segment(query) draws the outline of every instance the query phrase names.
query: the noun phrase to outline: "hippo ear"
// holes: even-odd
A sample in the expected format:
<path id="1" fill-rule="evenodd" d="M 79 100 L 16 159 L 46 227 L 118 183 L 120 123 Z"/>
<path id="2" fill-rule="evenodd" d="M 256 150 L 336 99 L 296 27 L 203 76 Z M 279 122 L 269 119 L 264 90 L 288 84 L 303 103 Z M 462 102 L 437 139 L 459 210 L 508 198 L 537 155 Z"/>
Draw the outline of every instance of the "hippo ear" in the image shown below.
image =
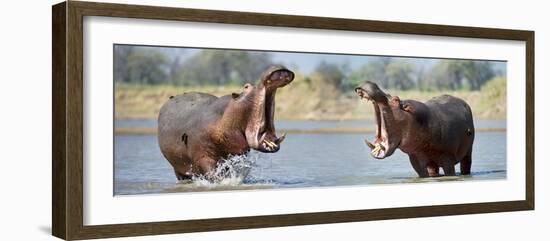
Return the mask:
<path id="1" fill-rule="evenodd" d="M 405 111 L 410 113 L 414 113 L 415 111 L 415 110 L 414 106 L 407 102 L 403 102 L 401 106 L 401 108 Z"/>
<path id="2" fill-rule="evenodd" d="M 233 99 L 237 99 L 240 95 L 241 94 L 233 93 L 231 94 Z"/>

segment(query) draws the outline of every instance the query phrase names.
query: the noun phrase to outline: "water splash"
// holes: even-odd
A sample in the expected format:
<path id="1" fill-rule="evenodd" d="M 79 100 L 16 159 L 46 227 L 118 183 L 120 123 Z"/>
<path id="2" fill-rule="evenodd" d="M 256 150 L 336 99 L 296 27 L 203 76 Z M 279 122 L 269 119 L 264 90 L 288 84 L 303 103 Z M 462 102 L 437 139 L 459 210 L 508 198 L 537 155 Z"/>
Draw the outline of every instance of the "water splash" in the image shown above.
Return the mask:
<path id="1" fill-rule="evenodd" d="M 233 155 L 220 161 L 216 168 L 206 176 L 202 175 L 195 176 L 191 179 L 194 186 L 209 188 L 217 188 L 225 186 L 238 186 L 244 183 L 246 178 L 248 177 L 252 168 L 257 167 L 256 162 L 262 158 L 261 154 L 257 152 L 252 152 L 242 155 Z"/>

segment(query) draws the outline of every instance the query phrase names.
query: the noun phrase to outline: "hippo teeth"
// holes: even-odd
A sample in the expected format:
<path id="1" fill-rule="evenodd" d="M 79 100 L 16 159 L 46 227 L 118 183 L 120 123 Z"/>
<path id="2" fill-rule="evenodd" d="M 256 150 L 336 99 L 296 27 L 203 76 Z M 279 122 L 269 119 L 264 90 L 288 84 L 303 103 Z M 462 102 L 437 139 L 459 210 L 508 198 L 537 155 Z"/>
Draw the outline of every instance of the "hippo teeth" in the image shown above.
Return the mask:
<path id="1" fill-rule="evenodd" d="M 261 144 L 264 149 L 268 151 L 273 151 L 278 149 L 281 143 L 282 143 L 286 136 L 286 133 L 284 133 L 280 136 L 282 137 L 277 138 L 274 140 L 270 140 L 264 136 L 262 136 L 262 139 Z"/>
<path id="2" fill-rule="evenodd" d="M 268 147 L 272 148 L 276 148 L 277 146 L 278 145 L 273 142 L 268 140 L 264 140 L 264 142 Z"/>
<path id="3" fill-rule="evenodd" d="M 375 145 L 370 142 L 369 141 L 365 139 L 366 140 L 364 140 L 367 145 L 370 149 L 374 149 L 375 147 Z"/>
<path id="4" fill-rule="evenodd" d="M 367 140 L 364 141 L 371 150 L 371 154 L 376 157 L 379 157 L 379 155 L 381 151 L 385 151 L 385 148 L 383 144 L 379 142 L 374 144 L 370 142 Z"/>
<path id="5" fill-rule="evenodd" d="M 263 143 L 262 141 L 262 146 L 265 150 L 270 151 L 272 150 L 272 147 L 267 144 L 268 143 L 264 141 Z"/>
<path id="6" fill-rule="evenodd" d="M 273 151 L 277 149 L 278 147 L 278 145 L 273 142 L 268 140 L 264 140 L 262 144 L 265 150 L 266 149 L 268 151 Z"/>

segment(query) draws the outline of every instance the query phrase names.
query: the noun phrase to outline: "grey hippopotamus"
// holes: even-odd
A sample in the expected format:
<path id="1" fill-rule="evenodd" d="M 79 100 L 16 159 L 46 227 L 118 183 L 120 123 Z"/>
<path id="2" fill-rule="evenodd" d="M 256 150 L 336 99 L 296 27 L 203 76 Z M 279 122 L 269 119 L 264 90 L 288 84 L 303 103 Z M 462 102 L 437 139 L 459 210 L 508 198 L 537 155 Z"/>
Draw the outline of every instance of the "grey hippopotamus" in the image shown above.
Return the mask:
<path id="1" fill-rule="evenodd" d="M 442 95 L 431 99 L 423 103 L 415 100 L 402 100 L 398 97 L 384 93 L 375 83 L 368 81 L 355 89 L 356 92 L 361 99 L 372 102 L 375 111 L 376 123 L 375 139 L 371 142 L 364 140 L 371 150 L 371 155 L 379 160 L 392 155 L 397 148 L 407 154 L 411 164 L 420 177 L 430 177 L 439 176 L 439 168 L 443 169 L 444 175 L 455 175 L 455 165 L 460 162 L 460 171 L 462 175 L 470 175 L 472 159 L 472 148 L 475 136 L 475 132 L 471 109 L 467 103 L 461 99 L 448 95 Z"/>
<path id="2" fill-rule="evenodd" d="M 212 180 L 212 172 L 221 161 L 230 156 L 246 154 L 251 148 L 266 153 L 273 153 L 278 151 L 285 135 L 277 137 L 274 124 L 275 96 L 277 89 L 286 86 L 294 79 L 294 73 L 283 66 L 270 66 L 260 77 L 256 85 L 245 84 L 241 93 L 234 93 L 220 97 L 204 93 L 192 92 L 170 97 L 160 110 L 158 118 L 158 142 L 162 153 L 172 166 L 178 180 L 190 179 L 195 176 L 200 175 Z"/>

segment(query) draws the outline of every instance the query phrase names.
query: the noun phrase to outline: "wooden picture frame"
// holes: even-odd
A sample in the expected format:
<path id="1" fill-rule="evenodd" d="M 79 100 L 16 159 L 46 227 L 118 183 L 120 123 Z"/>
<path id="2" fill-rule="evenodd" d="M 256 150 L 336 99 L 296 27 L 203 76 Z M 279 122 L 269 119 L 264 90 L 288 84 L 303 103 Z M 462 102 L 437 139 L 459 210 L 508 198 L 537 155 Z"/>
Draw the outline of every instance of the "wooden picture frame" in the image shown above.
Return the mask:
<path id="1" fill-rule="evenodd" d="M 439 25 L 299 16 L 205 10 L 86 2 L 68 1 L 52 6 L 52 57 L 53 107 L 52 185 L 52 232 L 54 236 L 68 240 L 179 233 L 302 225 L 408 218 L 528 210 L 534 210 L 534 35 L 533 31 Z M 121 18 L 133 18 L 269 26 L 321 29 L 459 37 L 469 38 L 524 41 L 526 45 L 525 53 L 526 69 L 526 114 L 525 199 L 521 200 L 479 203 L 359 210 L 258 216 L 142 223 L 98 225 L 89 226 L 83 224 L 83 56 L 83 16 L 103 16 Z"/>

